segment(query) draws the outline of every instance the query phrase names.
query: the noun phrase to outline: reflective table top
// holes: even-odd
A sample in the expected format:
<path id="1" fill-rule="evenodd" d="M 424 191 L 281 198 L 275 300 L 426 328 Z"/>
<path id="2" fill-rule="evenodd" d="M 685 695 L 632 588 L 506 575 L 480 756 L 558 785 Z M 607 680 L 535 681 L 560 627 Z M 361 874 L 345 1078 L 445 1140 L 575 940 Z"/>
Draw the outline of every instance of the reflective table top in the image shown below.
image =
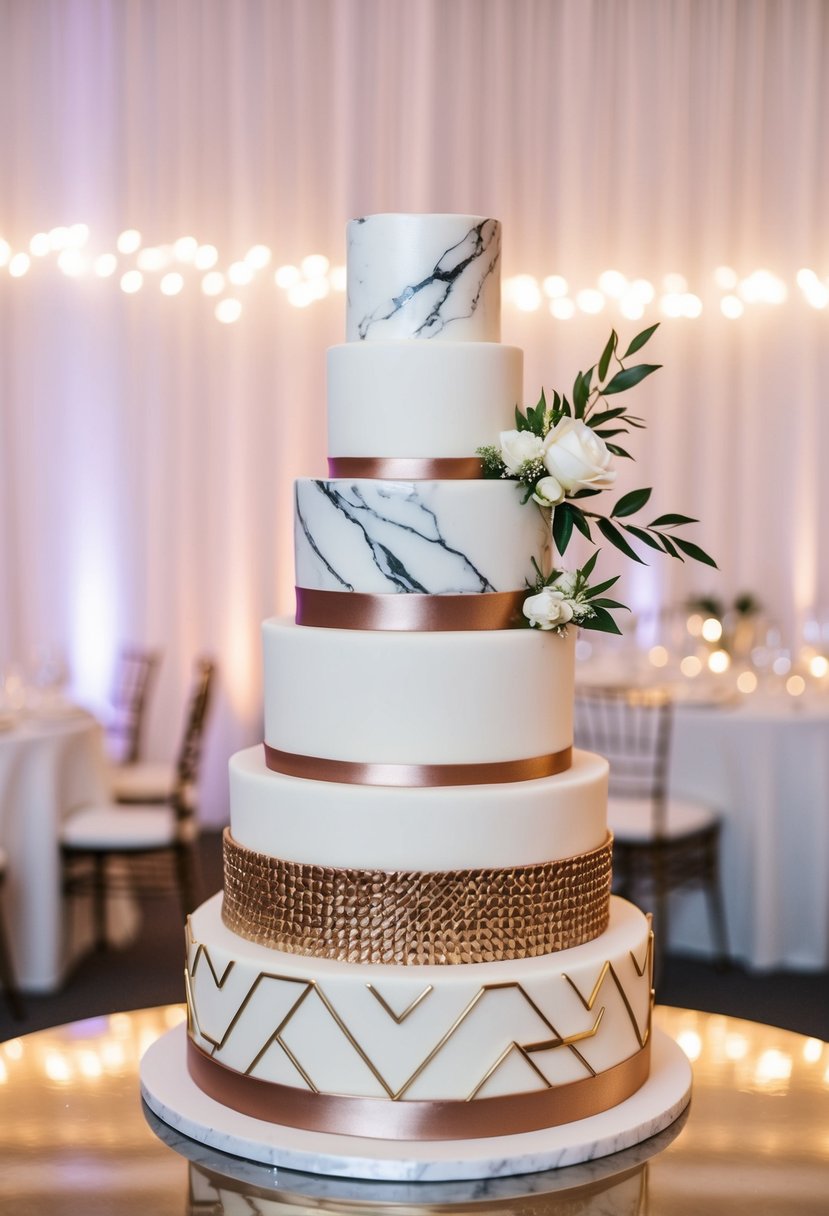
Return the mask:
<path id="1" fill-rule="evenodd" d="M 138 1062 L 146 1046 L 185 1016 L 182 1006 L 166 1006 L 92 1019 L 36 1033 L 0 1044 L 0 1212 L 23 1216 L 251 1216 L 299 1216 L 306 1213 L 495 1213 L 519 1216 L 692 1216 L 728 1213 L 737 1216 L 826 1216 L 829 1211 L 829 1044 L 771 1027 L 722 1016 L 658 1006 L 656 1022 L 679 1042 L 694 1063 L 692 1107 L 677 1123 L 650 1141 L 601 1160 L 546 1173 L 485 1181 L 436 1184 L 369 1183 L 307 1175 L 242 1161 L 192 1142 L 154 1118 L 139 1098 Z"/>

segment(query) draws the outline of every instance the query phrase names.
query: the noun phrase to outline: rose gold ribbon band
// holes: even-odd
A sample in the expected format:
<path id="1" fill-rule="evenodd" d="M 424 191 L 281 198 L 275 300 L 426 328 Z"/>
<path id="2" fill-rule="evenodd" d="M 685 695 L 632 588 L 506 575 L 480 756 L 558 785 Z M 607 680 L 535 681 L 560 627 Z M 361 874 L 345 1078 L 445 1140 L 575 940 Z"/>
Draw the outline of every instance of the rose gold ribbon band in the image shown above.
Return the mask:
<path id="1" fill-rule="evenodd" d="M 650 1042 L 628 1059 L 599 1074 L 539 1091 L 466 1101 L 434 1100 L 391 1100 L 322 1094 L 238 1073 L 209 1056 L 188 1039 L 187 1065 L 190 1075 L 201 1090 L 224 1105 L 252 1117 L 272 1123 L 318 1132 L 329 1132 L 386 1140 L 448 1140 L 503 1136 L 557 1126 L 595 1115 L 624 1101 L 645 1084 L 650 1068 Z"/>
<path id="2" fill-rule="evenodd" d="M 499 630 L 510 628 L 521 619 L 521 609 L 527 591 L 461 594 L 428 594 L 410 593 L 370 594 L 346 591 L 318 590 L 296 587 L 296 623 L 300 625 L 327 628 L 388 631 L 454 631 Z"/>
<path id="3" fill-rule="evenodd" d="M 479 479 L 483 477 L 481 461 L 478 457 L 446 458 L 355 457 L 333 457 L 328 460 L 330 478 L 355 478 L 401 480 L 457 480 Z"/>
<path id="4" fill-rule="evenodd" d="M 278 750 L 264 743 L 266 766 L 273 771 L 296 777 L 348 784 L 372 785 L 399 787 L 421 787 L 496 784 L 538 779 L 568 770 L 572 762 L 572 747 L 567 747 L 557 752 L 518 760 L 457 764 L 408 764 L 352 762 L 311 756 Z"/>
<path id="5" fill-rule="evenodd" d="M 361 964 L 442 965 L 478 963 L 535 957 L 569 949 L 596 939 L 607 928 L 610 902 L 612 838 L 609 834 L 599 847 L 570 857 L 528 865 L 431 871 L 344 868 L 285 860 L 241 846 L 225 828 L 223 844 L 224 874 L 223 923 L 234 933 L 269 948 L 307 956 Z"/>

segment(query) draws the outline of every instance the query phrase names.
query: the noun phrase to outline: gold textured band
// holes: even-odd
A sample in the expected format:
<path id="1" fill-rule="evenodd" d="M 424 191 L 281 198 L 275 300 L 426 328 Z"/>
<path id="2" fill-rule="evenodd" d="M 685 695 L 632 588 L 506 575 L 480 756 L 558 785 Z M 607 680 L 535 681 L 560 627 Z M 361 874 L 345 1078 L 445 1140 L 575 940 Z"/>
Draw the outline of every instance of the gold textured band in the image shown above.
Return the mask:
<path id="1" fill-rule="evenodd" d="M 342 868 L 287 861 L 245 848 L 225 828 L 223 921 L 229 929 L 247 939 L 289 953 L 360 963 L 429 965 L 473 963 L 532 957 L 562 950 L 593 940 L 606 929 L 609 916 L 612 837 L 592 851 L 556 861 L 508 868 L 483 868 L 432 872 Z"/>
<path id="2" fill-rule="evenodd" d="M 479 479 L 483 477 L 481 461 L 478 457 L 446 458 L 359 457 L 358 457 L 332 457 L 328 459 L 330 478 L 354 478 L 404 480 L 458 480 Z"/>
<path id="3" fill-rule="evenodd" d="M 521 1133 L 581 1120 L 611 1108 L 634 1094 L 647 1081 L 650 1065 L 650 1041 L 629 1058 L 596 1075 L 538 1091 L 465 1101 L 437 1100 L 390 1100 L 322 1094 L 238 1073 L 213 1059 L 188 1039 L 187 1067 L 198 1088 L 224 1105 L 264 1121 L 319 1132 L 332 1132 L 388 1140 L 434 1140 L 469 1139 Z"/>
<path id="4" fill-rule="evenodd" d="M 572 746 L 554 753 L 510 761 L 485 762 L 462 764 L 399 764 L 354 762 L 297 754 L 276 749 L 264 743 L 266 766 L 273 771 L 296 777 L 349 784 L 414 787 L 496 784 L 539 779 L 568 770 L 572 763 Z"/>
<path id="5" fill-rule="evenodd" d="M 397 631 L 464 631 L 509 629 L 521 620 L 521 608 L 528 591 L 461 594 L 434 594 L 404 593 L 371 594 L 346 591 L 309 589 L 296 587 L 296 623 L 305 626 L 362 630 Z"/>

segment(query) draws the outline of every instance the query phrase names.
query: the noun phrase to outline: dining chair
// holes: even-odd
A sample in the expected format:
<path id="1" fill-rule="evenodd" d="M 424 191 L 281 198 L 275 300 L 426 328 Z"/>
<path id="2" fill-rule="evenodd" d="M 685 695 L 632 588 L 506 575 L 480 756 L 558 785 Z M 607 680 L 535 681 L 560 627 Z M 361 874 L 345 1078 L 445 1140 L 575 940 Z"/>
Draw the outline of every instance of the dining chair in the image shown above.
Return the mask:
<path id="1" fill-rule="evenodd" d="M 119 652 L 110 699 L 110 714 L 106 726 L 107 746 L 116 765 L 133 765 L 140 760 L 143 741 L 143 730 L 149 693 L 160 661 L 160 653 L 125 644 Z"/>
<path id="2" fill-rule="evenodd" d="M 674 703 L 669 691 L 659 688 L 613 687 L 578 687 L 575 706 L 575 745 L 604 755 L 610 764 L 608 822 L 613 835 L 614 890 L 636 902 L 652 905 L 656 928 L 656 959 L 661 968 L 669 938 L 669 905 L 671 892 L 686 888 L 701 888 L 705 893 L 711 933 L 719 965 L 726 966 L 729 958 L 726 922 L 719 880 L 719 852 L 720 820 L 715 810 L 699 803 L 672 797 L 668 786 Z"/>
<path id="3" fill-rule="evenodd" d="M 22 1020 L 25 1016 L 21 998 L 17 984 L 11 955 L 2 902 L 3 888 L 5 884 L 7 862 L 5 853 L 0 848 L 0 981 L 12 1015 L 17 1020 Z"/>
<path id="4" fill-rule="evenodd" d="M 177 892 L 185 916 L 196 907 L 196 843 L 198 828 L 196 799 L 204 733 L 216 667 L 211 659 L 204 657 L 197 660 L 176 762 L 172 788 L 165 804 L 120 804 L 116 802 L 81 807 L 65 819 L 61 837 L 64 893 L 69 896 L 85 894 L 93 897 L 96 945 L 100 948 L 106 947 L 106 897 L 118 890 L 146 894 Z"/>

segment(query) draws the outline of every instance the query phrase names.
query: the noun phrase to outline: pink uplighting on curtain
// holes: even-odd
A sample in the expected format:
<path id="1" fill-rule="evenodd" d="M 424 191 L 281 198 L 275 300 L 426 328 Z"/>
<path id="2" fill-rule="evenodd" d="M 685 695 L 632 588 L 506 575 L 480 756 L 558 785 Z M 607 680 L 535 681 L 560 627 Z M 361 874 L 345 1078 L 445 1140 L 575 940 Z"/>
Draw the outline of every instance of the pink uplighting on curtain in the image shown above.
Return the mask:
<path id="1" fill-rule="evenodd" d="M 102 699 L 120 640 L 147 643 L 165 651 L 146 738 L 152 755 L 173 753 L 194 655 L 209 650 L 218 660 L 221 685 L 208 750 L 204 811 L 214 821 L 226 815 L 226 757 L 261 738 L 260 620 L 293 607 L 292 479 L 325 472 L 325 348 L 344 339 L 344 296 L 331 282 L 310 303 L 273 280 L 277 270 L 316 254 L 341 267 L 347 219 L 376 211 L 456 211 L 497 216 L 504 228 L 504 279 L 531 274 L 540 306 L 530 310 L 505 297 L 501 338 L 525 349 L 525 404 L 596 360 L 612 325 L 625 336 L 661 319 L 651 354 L 665 368 L 641 387 L 637 407 L 650 425 L 619 488 L 656 483 L 667 507 L 700 517 L 699 542 L 717 555 L 721 574 L 664 562 L 627 577 L 627 600 L 641 610 L 697 592 L 754 590 L 792 636 L 812 617 L 829 617 L 829 566 L 821 522 L 829 513 L 829 479 L 822 476 L 829 423 L 820 395 L 829 378 L 829 157 L 829 7 L 817 0 L 419 0 L 415 5 L 366 0 L 32 0 L 0 7 L 0 34 L 9 53 L 0 84 L 0 163 L 5 177 L 0 216 L 0 363 L 0 666 L 46 642 L 65 647 L 78 694 Z M 611 278 L 596 313 L 576 301 L 611 269 L 655 287 L 639 318 L 625 316 Z M 741 280 L 763 268 L 786 286 L 781 303 L 751 303 L 713 278 L 725 266 Z M 59 264 L 60 250 L 31 238 L 78 223 L 90 230 Z M 249 279 L 234 283 L 229 272 L 259 245 L 271 254 Z M 564 278 L 569 304 L 552 315 L 545 277 Z M 138 269 L 139 249 L 160 252 L 132 293 L 121 278 Z M 118 235 L 134 227 L 141 243 L 130 253 L 117 249 Z M 239 319 L 216 320 L 216 306 L 238 300 Z M 685 316 L 663 311 L 666 293 L 685 300 Z M 728 293 L 744 311 L 730 320 L 718 303 Z M 216 263 L 193 264 L 197 247 L 215 247 Z M 224 276 L 215 296 L 202 287 L 207 273 Z"/>

